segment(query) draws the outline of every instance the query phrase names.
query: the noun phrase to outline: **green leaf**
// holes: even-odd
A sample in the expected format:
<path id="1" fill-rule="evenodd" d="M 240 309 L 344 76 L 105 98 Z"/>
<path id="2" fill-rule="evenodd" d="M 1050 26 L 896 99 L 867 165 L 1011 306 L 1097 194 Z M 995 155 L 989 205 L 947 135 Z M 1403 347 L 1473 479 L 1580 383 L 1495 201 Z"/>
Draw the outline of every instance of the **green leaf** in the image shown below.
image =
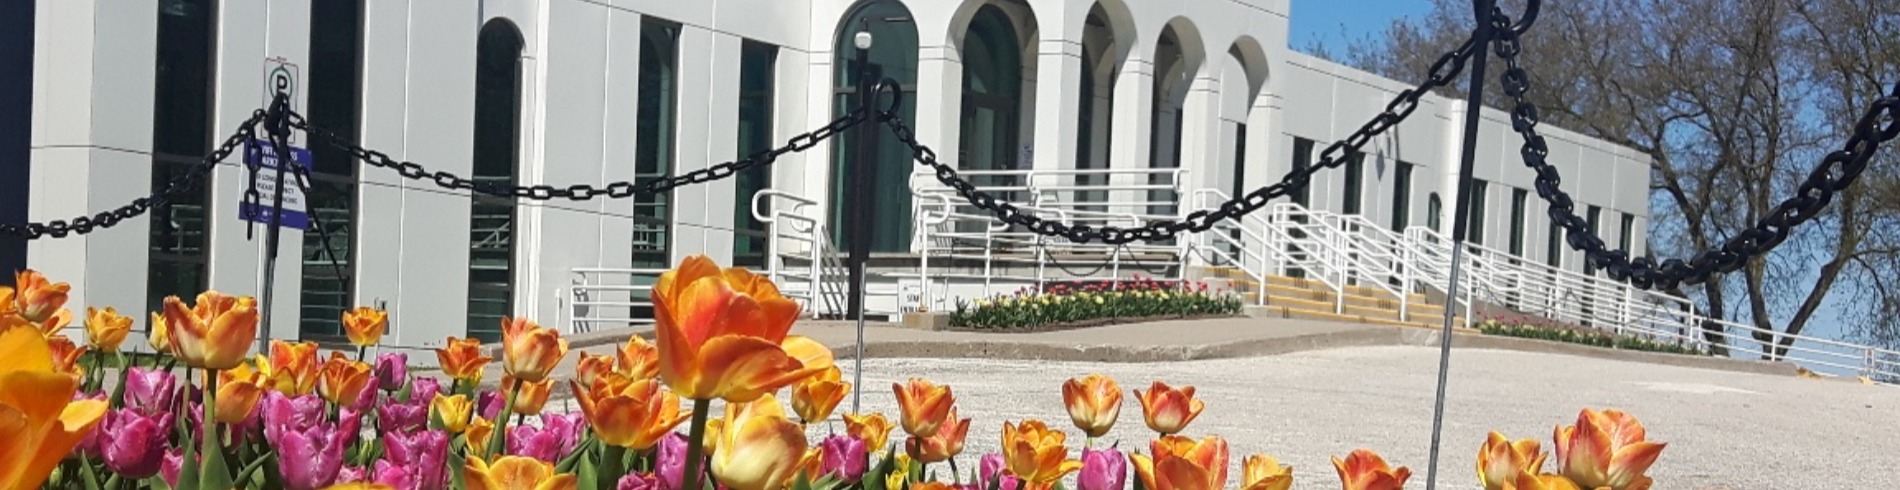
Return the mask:
<path id="1" fill-rule="evenodd" d="M 581 489 L 611 489 L 617 484 L 618 478 L 603 480 L 602 475 L 596 468 L 589 457 L 579 457 L 575 466 L 574 473 L 578 481 L 577 487 Z M 579 453 L 585 451 L 575 451 Z"/>
<path id="2" fill-rule="evenodd" d="M 237 479 L 238 482 L 250 483 L 259 470 L 265 465 L 267 461 L 275 461 L 276 455 L 275 451 L 270 451 L 261 455 L 248 464 L 241 470 Z"/>
<path id="3" fill-rule="evenodd" d="M 806 474 L 801 472 L 795 476 L 790 487 L 791 490 L 813 490 L 813 485 Z"/>
<path id="4" fill-rule="evenodd" d="M 99 479 L 90 461 L 82 458 L 79 461 L 84 488 L 88 490 L 101 490 Z"/>
<path id="5" fill-rule="evenodd" d="M 183 490 L 197 490 L 201 488 L 199 475 L 200 465 L 196 463 L 199 459 L 197 455 L 197 445 L 188 442 L 182 444 L 182 453 L 179 478 L 177 480 L 178 484 L 176 488 Z"/>
<path id="6" fill-rule="evenodd" d="M 617 486 L 618 481 L 627 473 L 625 462 L 626 448 L 617 445 L 603 444 L 601 463 L 598 472 L 603 479 L 599 488 L 603 490 L 614 490 Z M 590 458 L 582 457 L 583 465 Z"/>
<path id="7" fill-rule="evenodd" d="M 405 380 L 403 387 L 394 395 L 398 401 L 406 403 L 410 401 L 413 395 L 413 379 Z"/>
<path id="8" fill-rule="evenodd" d="M 120 366 L 119 371 L 118 381 L 114 388 L 113 392 L 110 399 L 110 407 L 124 407 L 123 399 L 123 395 L 129 371 L 126 367 L 126 361 L 122 351 L 118 356 Z"/>

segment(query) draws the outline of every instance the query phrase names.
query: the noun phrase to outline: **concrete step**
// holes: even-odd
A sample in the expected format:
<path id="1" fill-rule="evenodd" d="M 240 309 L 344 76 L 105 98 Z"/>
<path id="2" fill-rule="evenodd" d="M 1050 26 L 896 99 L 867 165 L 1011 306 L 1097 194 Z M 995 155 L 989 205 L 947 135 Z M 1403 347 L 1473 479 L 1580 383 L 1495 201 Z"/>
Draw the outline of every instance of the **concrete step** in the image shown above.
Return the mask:
<path id="1" fill-rule="evenodd" d="M 1289 297 L 1332 303 L 1338 295 L 1320 283 L 1316 288 L 1304 288 L 1291 286 L 1270 284 L 1266 287 L 1268 298 Z M 1380 307 L 1396 310 L 1400 305 L 1388 292 L 1381 291 L 1376 295 L 1366 295 L 1349 293 L 1345 295 L 1345 302 L 1349 304 Z M 1422 294 L 1413 293 L 1409 295 L 1410 303 L 1413 307 L 1433 304 Z"/>
<path id="2" fill-rule="evenodd" d="M 1316 279 L 1306 278 L 1297 278 L 1271 275 L 1266 277 L 1269 288 L 1275 285 L 1319 291 L 1332 291 L 1331 287 Z M 1342 288 L 1345 293 L 1367 296 L 1394 298 L 1393 294 L 1376 286 L 1358 285 L 1350 285 Z M 1411 293 L 1419 299 L 1423 299 L 1423 295 Z"/>
<path id="3" fill-rule="evenodd" d="M 1283 306 L 1268 306 L 1261 310 L 1264 316 L 1274 318 L 1287 318 L 1360 323 L 1431 329 L 1443 328 L 1441 324 L 1424 322 L 1409 322 L 1392 319 L 1349 314 L 1336 314 L 1329 311 L 1315 311 Z M 1471 331 L 1462 327 L 1464 321 L 1463 317 L 1456 317 L 1454 321 L 1454 330 L 1459 331 Z"/>

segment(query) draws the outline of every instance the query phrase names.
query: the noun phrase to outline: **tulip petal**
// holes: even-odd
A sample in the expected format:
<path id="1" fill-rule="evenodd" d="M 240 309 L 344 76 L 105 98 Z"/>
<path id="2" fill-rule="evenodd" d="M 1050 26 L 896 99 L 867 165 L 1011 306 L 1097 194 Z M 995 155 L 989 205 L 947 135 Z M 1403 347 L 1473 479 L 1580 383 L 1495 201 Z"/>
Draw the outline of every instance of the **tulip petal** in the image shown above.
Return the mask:
<path id="1" fill-rule="evenodd" d="M 54 372 L 54 363 L 51 353 L 43 336 L 37 332 L 27 329 L 14 328 L 0 331 L 0 374 L 18 371 L 45 372 Z"/>
<path id="2" fill-rule="evenodd" d="M 103 417 L 109 407 L 109 403 L 104 400 L 88 400 L 76 400 L 65 406 L 58 415 L 56 423 L 38 444 L 38 450 L 24 468 L 26 475 L 38 475 L 43 480 L 85 437 Z"/>
<path id="3" fill-rule="evenodd" d="M 1609 462 L 1608 475 L 1609 480 L 1614 483 L 1626 483 L 1642 476 L 1647 470 L 1659 457 L 1666 444 L 1653 442 L 1637 442 L 1632 444 L 1619 448 Z"/>
<path id="4" fill-rule="evenodd" d="M 711 339 L 699 353 L 700 365 L 707 370 L 697 381 L 694 392 L 721 397 L 730 402 L 747 402 L 757 399 L 764 394 L 781 388 L 796 380 L 792 373 L 802 367 L 778 345 L 761 338 L 745 336 L 722 336 Z"/>
<path id="5" fill-rule="evenodd" d="M 0 405 L 5 405 L 19 411 L 30 421 L 42 421 L 54 419 L 67 407 L 77 386 L 77 379 L 72 376 L 50 372 L 17 371 L 0 374 Z"/>
<path id="6" fill-rule="evenodd" d="M 1185 459 L 1179 458 L 1168 458 L 1160 461 L 1155 467 L 1157 484 L 1162 487 L 1154 490 L 1220 490 L 1210 486 L 1211 476 L 1209 471 Z"/>

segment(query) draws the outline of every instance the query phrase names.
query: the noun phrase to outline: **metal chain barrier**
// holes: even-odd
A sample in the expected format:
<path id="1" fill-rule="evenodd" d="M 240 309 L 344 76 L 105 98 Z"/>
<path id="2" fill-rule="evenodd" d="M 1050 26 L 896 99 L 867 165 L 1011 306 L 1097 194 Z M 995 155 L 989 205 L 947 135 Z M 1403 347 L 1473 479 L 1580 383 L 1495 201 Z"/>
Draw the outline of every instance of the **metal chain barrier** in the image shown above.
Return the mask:
<path id="1" fill-rule="evenodd" d="M 892 109 L 878 116 L 901 143 L 907 145 L 918 163 L 932 169 L 938 181 L 953 189 L 972 205 L 990 213 L 1003 222 L 1024 227 L 1040 235 L 1064 237 L 1079 244 L 1097 241 L 1113 245 L 1142 241 L 1152 242 L 1168 240 L 1183 232 L 1204 232 L 1221 221 L 1243 216 L 1265 207 L 1271 200 L 1306 188 L 1312 175 L 1322 170 L 1337 168 L 1372 139 L 1404 120 L 1416 110 L 1420 98 L 1434 89 L 1454 83 L 1470 57 L 1481 50 L 1474 39 L 1468 39 L 1460 47 L 1443 55 L 1432 64 L 1426 81 L 1413 88 L 1402 91 L 1386 106 L 1385 110 L 1344 139 L 1335 142 L 1321 151 L 1318 162 L 1301 171 L 1297 169 L 1286 174 L 1280 182 L 1259 188 L 1223 203 L 1217 210 L 1202 210 L 1191 213 L 1182 220 L 1158 220 L 1133 228 L 1062 223 L 1026 213 L 1018 205 L 998 198 L 961 177 L 953 166 L 940 162 L 934 150 L 916 141 L 914 133 Z M 885 79 L 879 88 L 899 95 L 895 82 Z"/>
<path id="2" fill-rule="evenodd" d="M 1587 261 L 1615 281 L 1626 281 L 1638 289 L 1672 290 L 1683 284 L 1698 285 L 1716 274 L 1736 271 L 1750 259 L 1764 254 L 1786 240 L 1791 230 L 1820 214 L 1837 192 L 1848 188 L 1865 169 L 1882 144 L 1900 135 L 1900 82 L 1896 83 L 1889 94 L 1876 100 L 1855 124 L 1853 134 L 1842 148 L 1827 155 L 1799 186 L 1795 195 L 1786 199 L 1753 226 L 1728 239 L 1721 247 L 1701 252 L 1689 260 L 1669 259 L 1658 262 L 1647 257 L 1630 258 L 1627 250 L 1609 250 L 1584 219 L 1577 216 L 1573 199 L 1558 186 L 1562 182 L 1557 169 L 1546 161 L 1549 151 L 1546 140 L 1534 130 L 1539 122 L 1539 109 L 1524 98 L 1530 84 L 1530 75 L 1519 65 L 1516 57 L 1520 52 L 1519 31 L 1499 28 L 1495 51 L 1508 65 L 1500 80 L 1503 88 L 1514 104 L 1511 115 L 1513 129 L 1524 139 L 1520 152 L 1526 166 L 1536 173 L 1535 187 L 1539 196 L 1549 204 L 1548 216 L 1567 231 L 1565 239 L 1571 249 L 1585 252 Z M 1491 20 L 1496 27 L 1510 25 L 1509 17 L 1495 9 Z"/>
<path id="3" fill-rule="evenodd" d="M 582 201 L 604 196 L 618 199 L 639 195 L 664 193 L 679 187 L 722 179 L 752 168 L 770 166 L 781 156 L 788 153 L 805 151 L 830 138 L 869 119 L 870 110 L 860 108 L 844 115 L 817 129 L 791 138 L 784 146 L 756 152 L 742 159 L 718 164 L 679 175 L 642 182 L 622 181 L 598 187 L 586 183 L 567 186 L 541 185 L 521 186 L 478 181 L 445 171 L 430 171 L 420 164 L 396 160 L 379 151 L 364 148 L 353 141 L 326 129 L 309 123 L 300 114 L 290 113 L 290 127 L 306 131 L 312 139 L 350 153 L 357 159 L 371 166 L 394 170 L 403 177 L 419 181 L 431 181 L 440 187 L 452 190 L 464 189 L 501 197 L 522 198 L 543 201 L 559 198 Z"/>
<path id="4" fill-rule="evenodd" d="M 82 216 L 67 220 L 56 220 L 44 223 L 30 222 L 20 225 L 0 222 L 0 236 L 20 237 L 29 240 L 45 237 L 62 238 L 72 235 L 84 235 L 100 229 L 109 228 L 125 220 L 139 216 L 153 208 L 161 208 L 169 204 L 170 199 L 198 188 L 205 175 L 245 144 L 254 138 L 257 125 L 265 118 L 265 110 L 259 109 L 239 125 L 238 129 L 215 149 L 183 173 L 176 176 L 163 189 L 112 210 L 98 213 L 92 216 Z"/>

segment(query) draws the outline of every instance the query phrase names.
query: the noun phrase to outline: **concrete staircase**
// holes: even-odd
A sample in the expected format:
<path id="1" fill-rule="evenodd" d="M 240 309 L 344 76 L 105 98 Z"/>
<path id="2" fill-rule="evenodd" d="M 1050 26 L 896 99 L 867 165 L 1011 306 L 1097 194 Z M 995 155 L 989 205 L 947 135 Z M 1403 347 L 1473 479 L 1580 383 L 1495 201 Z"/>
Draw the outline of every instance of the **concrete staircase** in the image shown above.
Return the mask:
<path id="1" fill-rule="evenodd" d="M 1202 267 L 1199 275 L 1202 280 L 1240 292 L 1253 317 L 1292 318 L 1429 328 L 1442 328 L 1444 305 L 1421 293 L 1408 293 L 1404 307 L 1405 314 L 1401 317 L 1401 303 L 1398 297 L 1383 289 L 1367 286 L 1346 286 L 1341 294 L 1318 280 L 1272 275 L 1266 277 L 1264 306 L 1259 306 L 1260 284 L 1241 270 L 1231 267 Z M 1454 327 L 1463 328 L 1466 319 L 1460 315 L 1454 318 Z"/>

